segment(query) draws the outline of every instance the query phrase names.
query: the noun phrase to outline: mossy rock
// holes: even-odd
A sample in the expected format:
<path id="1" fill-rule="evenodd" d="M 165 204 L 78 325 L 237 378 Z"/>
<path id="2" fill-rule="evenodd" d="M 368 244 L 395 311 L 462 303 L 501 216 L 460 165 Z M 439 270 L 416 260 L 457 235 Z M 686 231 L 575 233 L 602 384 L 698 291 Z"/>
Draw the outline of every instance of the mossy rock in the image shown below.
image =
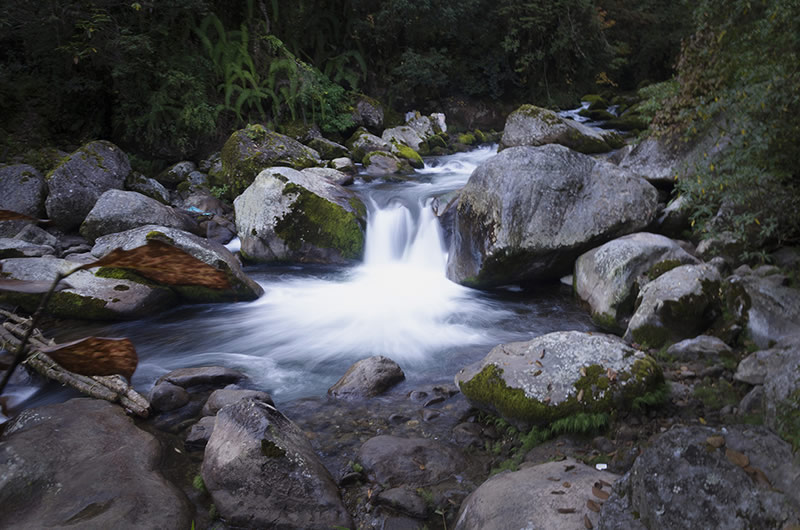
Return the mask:
<path id="1" fill-rule="evenodd" d="M 607 121 L 612 120 L 616 118 L 616 116 L 604 109 L 600 109 L 592 110 L 588 109 L 584 109 L 579 111 L 579 115 L 590 119 L 594 121 Z"/>
<path id="2" fill-rule="evenodd" d="M 456 383 L 470 403 L 478 408 L 499 416 L 522 430 L 551 423 L 557 420 L 581 413 L 616 415 L 619 411 L 630 409 L 643 400 L 648 401 L 648 395 L 663 391 L 663 375 L 655 360 L 614 336 L 579 332 L 556 332 L 529 341 L 499 345 L 482 360 L 460 371 L 456 377 Z"/>
<path id="3" fill-rule="evenodd" d="M 609 107 L 609 103 L 603 96 L 596 94 L 587 94 L 582 97 L 581 100 L 589 103 L 589 110 L 605 110 Z"/>
<path id="4" fill-rule="evenodd" d="M 646 130 L 650 126 L 651 120 L 644 116 L 632 112 L 628 112 L 618 117 L 613 117 L 604 124 L 604 127 L 624 131 Z"/>
<path id="5" fill-rule="evenodd" d="M 420 154 L 415 151 L 410 147 L 402 144 L 395 144 L 393 147 L 394 154 L 400 158 L 407 160 L 411 167 L 418 169 L 422 169 L 424 166 L 424 162 Z"/>
<path id="6" fill-rule="evenodd" d="M 457 141 L 461 144 L 471 146 L 476 144 L 477 140 L 474 134 L 470 132 L 459 134 Z"/>
<path id="7" fill-rule="evenodd" d="M 234 198 L 247 188 L 261 171 L 270 167 L 280 166 L 301 169 L 320 165 L 321 161 L 318 152 L 301 144 L 293 139 L 270 130 L 256 124 L 234 132 L 223 147 L 220 154 L 222 165 L 223 184 L 228 186 L 228 198 Z M 211 183 L 219 185 L 218 179 L 214 176 Z"/>

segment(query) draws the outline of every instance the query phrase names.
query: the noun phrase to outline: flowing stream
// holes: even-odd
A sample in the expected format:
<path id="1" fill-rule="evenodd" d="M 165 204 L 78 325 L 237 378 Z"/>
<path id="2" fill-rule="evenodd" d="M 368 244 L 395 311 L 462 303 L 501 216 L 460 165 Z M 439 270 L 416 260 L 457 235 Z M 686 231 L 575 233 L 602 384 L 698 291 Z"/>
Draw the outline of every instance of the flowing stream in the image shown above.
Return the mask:
<path id="1" fill-rule="evenodd" d="M 567 287 L 556 285 L 525 292 L 514 286 L 490 292 L 477 291 L 450 282 L 445 275 L 447 256 L 444 234 L 432 206 L 438 197 L 440 204 L 453 197 L 479 163 L 493 155 L 497 149 L 485 147 L 470 152 L 428 159 L 425 167 L 404 178 L 388 181 L 358 182 L 351 188 L 362 197 L 369 210 L 364 263 L 348 267 L 296 265 L 247 267 L 247 272 L 264 287 L 265 295 L 253 302 L 183 306 L 147 319 L 118 323 L 75 323 L 50 331 L 61 341 L 88 335 L 128 337 L 135 343 L 140 361 L 132 384 L 145 393 L 159 376 L 177 368 L 208 365 L 223 365 L 247 372 L 253 387 L 268 391 L 278 404 L 307 396 L 322 395 L 355 361 L 371 355 L 384 354 L 400 364 L 411 384 L 450 381 L 460 368 L 483 357 L 495 344 L 528 339 L 551 331 L 571 329 L 593 330 L 588 315 L 575 304 Z M 64 399 L 72 394 L 55 385 L 43 385 L 19 373 L 10 391 L 12 410 Z"/>

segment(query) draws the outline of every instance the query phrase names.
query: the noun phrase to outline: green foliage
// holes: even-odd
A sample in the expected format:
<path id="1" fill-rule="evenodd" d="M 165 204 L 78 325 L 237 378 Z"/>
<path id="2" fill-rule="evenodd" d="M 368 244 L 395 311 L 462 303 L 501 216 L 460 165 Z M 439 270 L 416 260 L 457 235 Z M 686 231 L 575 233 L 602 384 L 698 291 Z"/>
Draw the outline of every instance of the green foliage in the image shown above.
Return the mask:
<path id="1" fill-rule="evenodd" d="M 679 183 L 679 190 L 689 198 L 695 232 L 708 238 L 728 231 L 745 244 L 744 259 L 758 257 L 763 246 L 795 242 L 800 238 L 800 186 L 797 166 L 800 138 L 800 4 L 794 0 L 767 2 L 704 0 L 695 11 L 696 35 L 685 44 L 679 66 L 680 91 L 656 121 L 662 134 L 673 135 L 684 133 L 683 140 L 692 143 L 699 135 L 712 139 L 706 155 Z"/>
<path id="2" fill-rule="evenodd" d="M 196 490 L 200 492 L 207 492 L 202 476 L 198 474 L 193 479 L 192 483 L 192 487 Z"/>

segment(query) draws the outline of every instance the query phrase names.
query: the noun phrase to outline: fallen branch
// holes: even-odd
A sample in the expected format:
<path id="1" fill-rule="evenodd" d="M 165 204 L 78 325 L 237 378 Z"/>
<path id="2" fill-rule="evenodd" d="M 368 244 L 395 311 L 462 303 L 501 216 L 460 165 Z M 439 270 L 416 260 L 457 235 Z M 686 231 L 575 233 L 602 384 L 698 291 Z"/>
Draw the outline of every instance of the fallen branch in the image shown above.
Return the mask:
<path id="1" fill-rule="evenodd" d="M 31 320 L 0 309 L 0 314 L 8 319 L 0 327 L 0 341 L 5 349 L 18 348 L 26 340 L 30 353 L 22 363 L 45 377 L 69 386 L 88 396 L 118 403 L 133 414 L 142 417 L 147 417 L 149 413 L 149 401 L 131 387 L 123 377 L 117 375 L 109 376 L 85 376 L 68 371 L 42 351 L 52 347 L 55 343 L 42 335 L 40 331 L 30 328 Z"/>

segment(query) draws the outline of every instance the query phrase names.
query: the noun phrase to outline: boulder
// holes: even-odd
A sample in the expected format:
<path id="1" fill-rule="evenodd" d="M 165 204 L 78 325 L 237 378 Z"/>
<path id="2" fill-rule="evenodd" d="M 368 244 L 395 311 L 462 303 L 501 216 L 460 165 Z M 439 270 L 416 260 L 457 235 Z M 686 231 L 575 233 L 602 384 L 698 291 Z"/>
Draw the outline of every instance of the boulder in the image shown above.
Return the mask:
<path id="1" fill-rule="evenodd" d="M 4 190 L 0 196 L 0 210 L 8 210 L 36 218 L 45 216 L 45 200 L 47 192 L 47 186 L 44 178 L 38 170 L 32 166 L 25 164 L 0 166 L 0 189 Z"/>
<path id="2" fill-rule="evenodd" d="M 354 363 L 340 379 L 333 386 L 328 389 L 328 395 L 337 398 L 359 398 L 375 396 L 381 394 L 404 379 L 405 375 L 399 365 L 387 357 L 381 356 L 373 356 Z"/>
<path id="3" fill-rule="evenodd" d="M 307 168 L 302 171 L 303 173 L 317 177 L 321 177 L 338 186 L 345 186 L 353 183 L 353 175 L 343 172 L 343 171 L 330 168 Z"/>
<path id="4" fill-rule="evenodd" d="M 696 426 L 674 428 L 658 436 L 653 442 L 635 461 L 630 471 L 614 484 L 614 495 L 604 504 L 598 528 L 604 530 L 672 528 L 724 528 L 729 529 L 764 528 L 789 528 L 800 523 L 800 467 L 790 445 L 763 427 L 730 425 L 718 428 Z"/>
<path id="5" fill-rule="evenodd" d="M 653 220 L 657 207 L 657 190 L 643 180 L 612 165 L 557 145 L 539 147 L 519 147 L 507 149 L 478 166 L 459 195 L 448 262 L 448 277 L 460 283 L 486 287 L 518 282 L 557 279 L 571 272 L 574 260 L 581 254 L 609 240 L 643 229 Z"/>
<path id="6" fill-rule="evenodd" d="M 506 122 L 500 146 L 500 150 L 512 147 L 523 146 L 540 146 L 550 144 L 559 144 L 584 154 L 604 153 L 623 146 L 625 142 L 615 133 L 592 128 L 575 121 L 562 118 L 552 111 L 531 105 L 524 105 L 509 115 Z"/>
<path id="7" fill-rule="evenodd" d="M 51 255 L 55 254 L 55 250 L 52 246 L 35 244 L 18 239 L 0 238 L 0 259 L 27 257 L 41 257 L 47 255 Z"/>
<path id="8" fill-rule="evenodd" d="M 128 190 L 136 192 L 156 200 L 161 203 L 167 205 L 170 201 L 169 193 L 163 185 L 155 179 L 149 178 L 137 172 L 131 172 L 125 181 L 125 186 Z"/>
<path id="9" fill-rule="evenodd" d="M 254 261 L 279 261 L 292 260 L 308 262 L 341 263 L 360 258 L 363 251 L 366 208 L 353 193 L 318 176 L 286 168 L 272 168 L 262 172 L 245 192 L 234 201 L 237 229 L 241 242 L 241 253 L 244 258 Z"/>
<path id="10" fill-rule="evenodd" d="M 384 176 L 411 172 L 411 165 L 405 160 L 389 152 L 375 151 L 364 156 L 363 163 L 366 170 L 366 174 L 372 177 L 382 177 Z"/>
<path id="11" fill-rule="evenodd" d="M 718 270 L 710 264 L 683 265 L 670 270 L 644 286 L 637 297 L 636 310 L 630 320 L 624 336 L 625 340 L 655 348 L 699 335 L 711 325 L 720 312 L 719 292 L 721 279 Z"/>
<path id="12" fill-rule="evenodd" d="M 275 166 L 284 166 L 299 170 L 305 168 L 320 165 L 321 160 L 317 152 L 289 137 L 267 129 L 260 125 L 249 125 L 248 127 L 234 132 L 226 142 L 221 152 L 223 182 L 214 182 L 216 185 L 228 185 L 228 193 L 231 198 L 236 197 L 248 187 L 262 170 Z"/>
<path id="13" fill-rule="evenodd" d="M 171 166 L 158 175 L 156 179 L 157 180 L 162 183 L 173 187 L 182 182 L 185 181 L 192 172 L 198 170 L 194 162 L 188 161 L 181 161 Z"/>
<path id="14" fill-rule="evenodd" d="M 731 354 L 733 350 L 726 343 L 717 337 L 706 335 L 702 335 L 697 337 L 683 340 L 672 345 L 667 350 L 667 355 L 683 361 L 718 361 L 720 356 Z"/>
<path id="15" fill-rule="evenodd" d="M 416 130 L 409 126 L 405 125 L 387 129 L 383 133 L 381 138 L 389 145 L 396 144 L 407 146 L 419 153 L 420 146 L 425 140 Z"/>
<path id="16" fill-rule="evenodd" d="M 742 269 L 737 269 L 738 274 L 726 279 L 727 287 L 744 294 L 743 299 L 746 312 L 746 328 L 751 339 L 761 348 L 768 348 L 771 342 L 777 342 L 783 337 L 800 333 L 800 290 L 784 285 L 786 279 L 781 276 L 761 276 L 757 274 L 742 274 Z"/>
<path id="17" fill-rule="evenodd" d="M 322 160 L 332 160 L 341 157 L 346 157 L 349 153 L 348 149 L 342 145 L 322 137 L 315 137 L 307 142 L 308 147 L 318 152 Z"/>
<path id="18" fill-rule="evenodd" d="M 228 525 L 236 527 L 329 529 L 333 527 L 352 527 L 352 522 L 339 496 L 338 488 L 328 472 L 318 459 L 303 431 L 269 404 L 252 399 L 245 399 L 218 411 L 212 434 L 206 447 L 202 468 L 202 477 L 217 509 Z"/>
<path id="19" fill-rule="evenodd" d="M 193 509 L 182 492 L 163 477 L 158 468 L 162 461 L 162 446 L 154 436 L 138 428 L 119 406 L 100 400 L 83 398 L 27 410 L 9 423 L 0 439 L 0 501 L 0 527 L 26 529 L 77 527 L 84 528 L 149 528 L 158 529 L 189 528 Z"/>
<path id="20" fill-rule="evenodd" d="M 82 147 L 68 157 L 47 176 L 48 194 L 45 204 L 47 214 L 56 226 L 67 231 L 77 227 L 84 219 L 100 196 L 109 189 L 122 189 L 131 169 L 127 155 L 112 143 L 105 141 L 94 141 Z"/>
<path id="21" fill-rule="evenodd" d="M 381 103 L 374 99 L 364 95 L 359 95 L 354 107 L 352 116 L 354 124 L 358 127 L 363 127 L 369 130 L 376 132 L 380 131 L 383 127 L 384 119 L 384 111 Z"/>
<path id="22" fill-rule="evenodd" d="M 45 230 L 33 224 L 26 224 L 14 237 L 15 239 L 27 242 L 36 245 L 43 245 L 51 247 L 58 250 L 62 248 L 62 246 L 57 237 L 56 237 Z"/>
<path id="23" fill-rule="evenodd" d="M 436 440 L 420 438 L 404 438 L 393 436 L 381 435 L 369 439 L 359 448 L 356 459 L 370 480 L 389 488 L 405 485 L 413 488 L 427 486 L 440 483 L 462 473 L 467 467 L 465 456 L 459 449 Z"/>
<path id="24" fill-rule="evenodd" d="M 124 269 L 116 269 L 112 267 L 103 267 L 96 274 L 112 277 L 126 277 L 150 285 L 154 283 L 168 288 L 176 293 L 186 302 L 199 303 L 241 301 L 257 299 L 263 292 L 262 287 L 244 273 L 238 260 L 229 250 L 220 244 L 174 228 L 151 225 L 147 225 L 119 233 L 99 237 L 91 251 L 92 255 L 99 259 L 116 249 L 130 250 L 146 245 L 148 241 L 158 241 L 174 247 L 199 261 L 198 267 L 208 266 L 224 274 L 228 285 L 223 288 L 212 288 L 193 282 L 192 277 L 181 276 L 181 270 L 171 271 L 171 277 L 156 280 L 150 279 L 143 280 L 141 276 Z"/>
<path id="25" fill-rule="evenodd" d="M 153 410 L 160 412 L 166 412 L 178 409 L 188 403 L 190 399 L 188 392 L 182 387 L 173 384 L 168 382 L 163 382 L 154 386 L 148 395 L 148 400 Z"/>
<path id="26" fill-rule="evenodd" d="M 156 381 L 156 385 L 166 382 L 185 388 L 203 387 L 204 388 L 221 388 L 231 384 L 236 384 L 246 379 L 246 375 L 240 371 L 218 366 L 208 366 L 206 367 L 194 367 L 177 369 L 162 376 Z"/>
<path id="27" fill-rule="evenodd" d="M 110 190 L 101 195 L 81 225 L 80 232 L 88 240 L 93 241 L 104 235 L 122 232 L 147 225 L 157 225 L 195 233 L 198 229 L 196 223 L 187 215 L 177 212 L 172 208 L 156 200 L 134 191 Z"/>
<path id="28" fill-rule="evenodd" d="M 671 268 L 686 264 L 698 264 L 699 260 L 690 255 L 674 241 L 663 236 L 644 232 L 624 236 L 604 244 L 581 255 L 575 262 L 574 282 L 576 295 L 590 306 L 593 321 L 599 326 L 609 331 L 620 333 L 624 332 L 628 320 L 633 313 L 634 303 L 641 287 Z"/>
<path id="29" fill-rule="evenodd" d="M 464 395 L 473 406 L 501 417 L 525 432 L 532 426 L 545 424 L 580 413 L 607 413 L 632 408 L 635 399 L 660 388 L 663 382 L 661 370 L 652 358 L 629 346 L 618 337 L 602 334 L 571 331 L 551 333 L 526 342 L 502 344 L 492 349 L 486 357 L 458 372 L 454 380 Z"/>
<path id="30" fill-rule="evenodd" d="M 433 119 L 433 116 L 425 116 L 416 111 L 413 111 L 406 114 L 406 125 L 412 129 L 424 140 L 436 134 L 444 131 L 440 128 L 438 128 L 444 120 L 444 115 L 439 114 L 437 118 Z"/>
<path id="31" fill-rule="evenodd" d="M 690 215 L 690 211 L 688 207 L 688 198 L 684 195 L 680 195 L 668 203 L 664 209 L 659 215 L 655 225 L 658 232 L 669 237 L 681 237 L 691 230 Z"/>
<path id="32" fill-rule="evenodd" d="M 202 412 L 203 416 L 212 416 L 217 414 L 219 410 L 228 405 L 236 403 L 244 399 L 249 398 L 274 406 L 274 402 L 268 393 L 261 391 L 236 388 L 224 388 L 213 391 L 203 407 Z"/>
<path id="33" fill-rule="evenodd" d="M 365 128 L 358 128 L 347 141 L 346 145 L 350 151 L 350 157 L 354 162 L 361 163 L 366 155 L 372 152 L 379 151 L 389 152 L 392 148 L 386 141 L 370 133 Z"/>
<path id="34" fill-rule="evenodd" d="M 206 446 L 213 432 L 214 426 L 216 421 L 214 416 L 205 416 L 199 420 L 192 426 L 184 441 L 184 444 L 187 450 L 191 451 L 198 450 L 203 450 Z"/>
<path id="35" fill-rule="evenodd" d="M 54 292 L 46 308 L 47 313 L 55 317 L 94 320 L 118 320 L 143 318 L 171 307 L 179 301 L 174 292 L 166 288 L 151 284 L 137 282 L 121 277 L 100 277 L 89 271 L 83 270 L 75 273 L 61 283 L 67 288 Z M 53 258 L 13 258 L 0 261 L 1 272 L 6 278 L 29 281 L 52 282 L 58 273 L 67 273 L 82 263 Z M 32 313 L 38 307 L 41 295 L 5 290 L 0 292 L 0 302 L 17 305 Z"/>
<path id="36" fill-rule="evenodd" d="M 600 507 L 618 476 L 605 471 L 599 471 L 571 458 L 560 461 L 544 463 L 513 472 L 500 473 L 487 480 L 464 501 L 457 517 L 455 530 L 503 530 L 511 528 L 525 529 L 572 530 L 582 528 L 590 528 L 597 523 L 600 515 L 586 506 Z"/>
<path id="37" fill-rule="evenodd" d="M 350 180 L 346 182 L 340 182 L 339 185 L 347 185 L 352 183 L 352 177 L 357 171 L 356 167 L 352 160 L 348 157 L 340 157 L 342 158 L 337 158 L 330 161 L 329 166 L 330 168 L 341 172 L 352 176 L 351 177 Z"/>

